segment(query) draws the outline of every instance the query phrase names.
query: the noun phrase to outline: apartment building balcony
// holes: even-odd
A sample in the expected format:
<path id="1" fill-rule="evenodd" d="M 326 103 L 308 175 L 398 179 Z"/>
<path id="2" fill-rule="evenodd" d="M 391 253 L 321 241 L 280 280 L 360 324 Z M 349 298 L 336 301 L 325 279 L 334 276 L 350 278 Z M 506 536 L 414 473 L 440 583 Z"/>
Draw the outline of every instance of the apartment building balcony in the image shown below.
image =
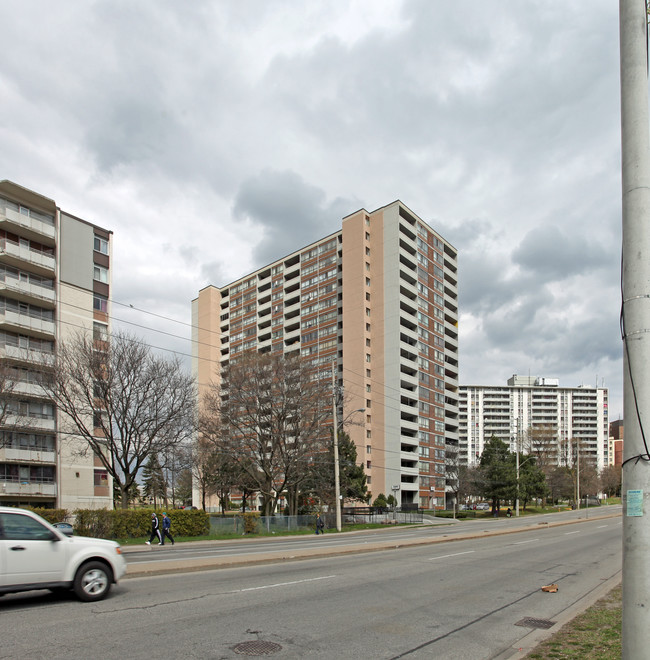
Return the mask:
<path id="1" fill-rule="evenodd" d="M 54 256 L 46 253 L 35 250 L 3 237 L 0 241 L 0 262 L 19 268 L 24 268 L 27 263 L 31 271 L 49 277 L 54 277 L 56 268 L 56 261 Z"/>
<path id="2" fill-rule="evenodd" d="M 37 451 L 25 449 L 4 448 L 0 448 L 0 461 L 16 461 L 32 463 L 52 464 L 56 464 L 56 453 L 53 451 Z"/>
<path id="3" fill-rule="evenodd" d="M 408 430 L 405 434 L 403 429 L 400 436 L 400 444 L 404 447 L 413 447 L 415 451 L 419 446 L 419 442 L 416 431 L 408 432 Z M 402 448 L 402 453 L 404 450 Z"/>
<path id="4" fill-rule="evenodd" d="M 409 460 L 406 465 L 402 464 L 400 470 L 401 475 L 408 475 L 414 477 L 419 477 L 419 468 L 417 463 L 412 466 L 407 464 L 411 462 Z"/>
<path id="5" fill-rule="evenodd" d="M 33 430 L 56 432 L 56 420 L 52 417 L 41 415 L 28 415 L 30 414 L 20 415 L 11 413 L 6 416 L 4 424 L 5 427 L 24 428 L 28 428 Z"/>
<path id="6" fill-rule="evenodd" d="M 2 481 L 0 484 L 0 495 L 27 496 L 47 496 L 51 497 L 56 496 L 56 483 L 52 482 L 24 482 Z"/>
<path id="7" fill-rule="evenodd" d="M 419 430 L 419 423 L 416 416 L 415 421 L 405 419 L 401 419 L 400 422 L 401 431 L 402 439 L 402 443 L 404 440 L 404 436 L 409 434 L 409 432 L 416 434 Z M 417 444 L 417 438 L 414 438 L 414 439 Z"/>
<path id="8" fill-rule="evenodd" d="M 43 387 L 37 383 L 26 381 L 16 381 L 12 389 L 12 394 L 16 395 L 24 395 L 41 399 L 48 398 L 48 396 Z"/>
<path id="9" fill-rule="evenodd" d="M 456 354 L 458 353 L 458 339 L 457 334 L 451 335 L 446 333 L 444 338 L 445 344 L 445 349 Z"/>
<path id="10" fill-rule="evenodd" d="M 56 295 L 54 289 L 49 288 L 16 279 L 10 279 L 8 278 L 4 281 L 0 281 L 0 295 L 6 295 L 14 299 L 29 302 L 36 302 L 40 305 L 49 308 L 54 308 L 56 304 Z"/>
<path id="11" fill-rule="evenodd" d="M 402 491 L 415 492 L 419 492 L 419 487 L 417 477 L 414 481 L 410 481 L 413 479 L 413 475 L 407 475 L 401 474 L 401 481 L 400 485 Z"/>
<path id="12" fill-rule="evenodd" d="M 53 222 L 47 222 L 41 219 L 37 213 L 31 213 L 28 215 L 22 214 L 12 209 L 0 207 L 0 229 L 4 229 L 8 232 L 15 233 L 28 237 L 43 243 L 54 245 L 56 233 L 55 227 Z M 19 228 L 20 232 L 16 232 L 16 228 Z"/>
<path id="13" fill-rule="evenodd" d="M 8 310 L 0 310 L 0 328 L 21 333 L 27 333 L 31 335 L 49 339 L 54 338 L 56 333 L 55 322 L 38 318 L 32 317 L 27 314 L 23 314 Z"/>
<path id="14" fill-rule="evenodd" d="M 25 362 L 42 368 L 53 367 L 55 358 L 54 353 L 45 351 L 33 350 L 18 346 L 6 345 L 0 347 L 0 358 L 5 358 L 12 361 L 19 362 Z"/>
<path id="15" fill-rule="evenodd" d="M 460 434 L 459 430 L 458 425 L 454 424 L 449 425 L 445 424 L 445 441 L 455 446 L 456 446 L 460 438 Z"/>
<path id="16" fill-rule="evenodd" d="M 400 387 L 410 392 L 416 391 L 419 384 L 418 380 L 417 373 L 410 373 L 400 372 Z"/>

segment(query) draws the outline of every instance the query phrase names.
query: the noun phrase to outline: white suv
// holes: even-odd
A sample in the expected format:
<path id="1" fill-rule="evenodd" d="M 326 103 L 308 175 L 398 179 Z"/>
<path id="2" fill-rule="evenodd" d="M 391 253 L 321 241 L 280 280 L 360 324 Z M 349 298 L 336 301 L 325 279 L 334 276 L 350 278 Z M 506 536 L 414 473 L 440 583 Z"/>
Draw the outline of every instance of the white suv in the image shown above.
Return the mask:
<path id="1" fill-rule="evenodd" d="M 8 507 L 0 507 L 0 594 L 47 588 L 52 591 L 73 590 L 82 601 L 96 601 L 106 597 L 111 587 L 126 573 L 126 563 L 119 545 L 114 541 L 84 537 L 68 536 L 55 528 L 35 513 L 23 509 Z"/>

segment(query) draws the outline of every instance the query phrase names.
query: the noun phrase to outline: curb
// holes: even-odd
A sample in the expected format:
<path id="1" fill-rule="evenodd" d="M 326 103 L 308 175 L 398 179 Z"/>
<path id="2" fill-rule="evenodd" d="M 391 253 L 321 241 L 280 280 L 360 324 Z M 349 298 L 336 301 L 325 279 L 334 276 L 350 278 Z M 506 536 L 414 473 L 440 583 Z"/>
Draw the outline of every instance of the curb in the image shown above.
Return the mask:
<path id="1" fill-rule="evenodd" d="M 410 547 L 414 547 L 472 539 L 519 533 L 537 531 L 543 528 L 559 527 L 621 516 L 621 512 L 608 515 L 604 515 L 567 521 L 550 522 L 546 521 L 536 523 L 524 528 L 483 530 L 479 532 L 473 531 L 427 539 L 404 540 L 399 542 L 379 540 L 343 547 L 311 549 L 303 548 L 290 551 L 270 551 L 252 556 L 242 556 L 218 557 L 198 559 L 170 560 L 163 562 L 143 562 L 129 567 L 122 580 L 139 577 L 240 567 L 250 565 L 259 565 L 283 561 L 294 561 L 352 554 L 358 554 Z M 198 541 L 189 543 L 195 546 L 213 547 L 233 543 L 229 541 Z M 151 546 L 123 548 L 124 554 L 152 551 Z M 269 539 L 270 544 L 277 539 Z M 260 539 L 249 539 L 254 542 Z"/>

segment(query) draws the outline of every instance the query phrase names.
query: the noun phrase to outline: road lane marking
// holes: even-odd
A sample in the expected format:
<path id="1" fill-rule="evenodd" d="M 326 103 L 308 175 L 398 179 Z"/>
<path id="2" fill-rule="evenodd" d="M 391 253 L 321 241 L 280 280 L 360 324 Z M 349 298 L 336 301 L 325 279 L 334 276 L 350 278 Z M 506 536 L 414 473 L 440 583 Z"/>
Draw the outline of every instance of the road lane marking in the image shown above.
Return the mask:
<path id="1" fill-rule="evenodd" d="M 602 525 L 598 526 L 598 528 L 605 528 L 609 526 L 607 525 Z"/>
<path id="2" fill-rule="evenodd" d="M 517 542 L 513 543 L 514 545 L 530 543 L 532 542 L 539 541 L 539 539 L 535 538 L 537 539 L 533 539 Z"/>
<path id="3" fill-rule="evenodd" d="M 431 558 L 428 560 L 435 560 L 439 559 L 453 557 L 468 554 L 474 553 L 476 551 L 464 551 L 466 552 L 462 552 L 445 555 Z"/>
<path id="4" fill-rule="evenodd" d="M 335 575 L 328 575 L 315 578 L 306 579 L 273 584 L 241 589 L 230 592 L 231 593 L 239 593 L 264 589 L 287 586 L 317 581 L 326 579 L 330 579 L 336 577 Z"/>
<path id="5" fill-rule="evenodd" d="M 569 532 L 565 533 L 565 535 L 569 535 L 576 534 L 580 533 L 580 531 L 572 531 L 574 532 Z"/>

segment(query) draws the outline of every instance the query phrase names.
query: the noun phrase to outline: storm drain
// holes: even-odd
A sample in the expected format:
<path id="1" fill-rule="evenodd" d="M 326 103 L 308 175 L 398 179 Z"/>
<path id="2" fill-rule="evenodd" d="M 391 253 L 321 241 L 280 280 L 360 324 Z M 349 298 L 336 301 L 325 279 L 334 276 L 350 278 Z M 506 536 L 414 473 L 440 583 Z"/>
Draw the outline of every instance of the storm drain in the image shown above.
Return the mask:
<path id="1" fill-rule="evenodd" d="M 248 656 L 259 656 L 270 655 L 282 650 L 282 646 L 274 642 L 262 641 L 248 641 L 237 644 L 234 648 L 235 653 Z"/>
<path id="2" fill-rule="evenodd" d="M 515 625 L 525 627 L 543 629 L 548 629 L 552 627 L 557 622 L 544 619 L 535 618 L 531 617 L 526 617 L 515 623 Z"/>

